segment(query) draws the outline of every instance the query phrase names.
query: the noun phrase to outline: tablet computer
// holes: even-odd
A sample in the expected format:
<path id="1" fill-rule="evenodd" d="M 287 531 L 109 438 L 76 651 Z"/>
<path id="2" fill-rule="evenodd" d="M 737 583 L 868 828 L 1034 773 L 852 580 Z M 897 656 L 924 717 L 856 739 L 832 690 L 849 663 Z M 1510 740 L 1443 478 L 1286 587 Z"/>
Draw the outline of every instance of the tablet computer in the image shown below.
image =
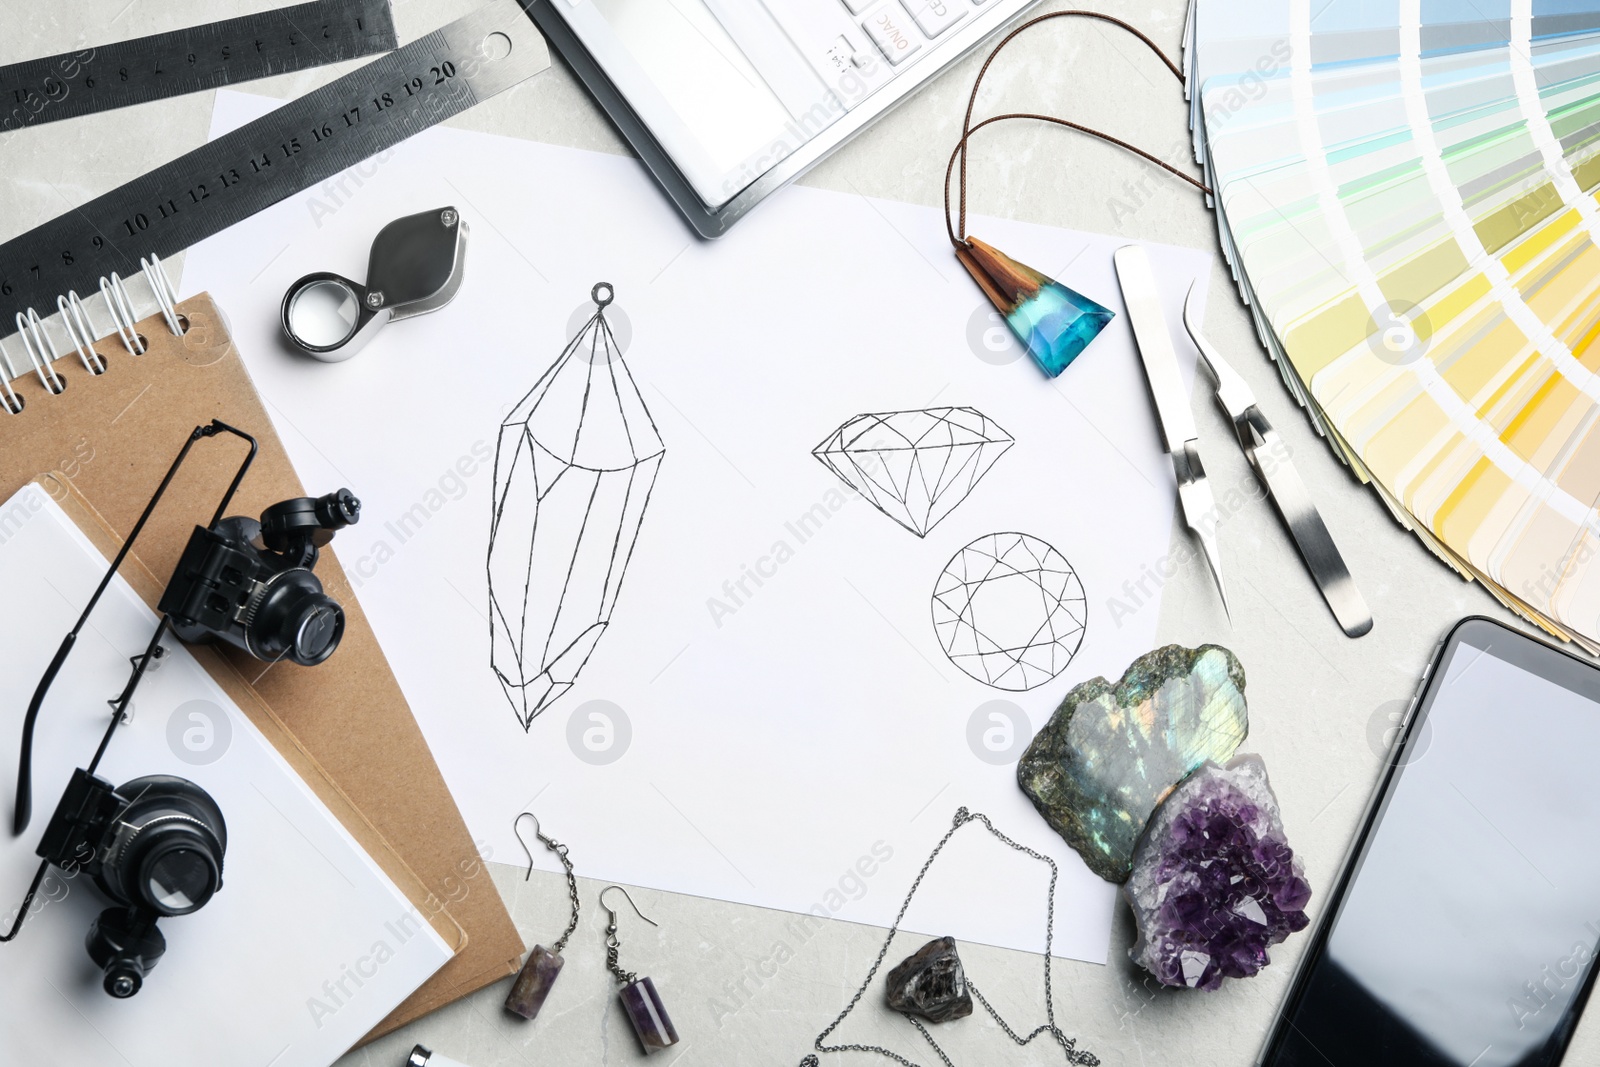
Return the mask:
<path id="1" fill-rule="evenodd" d="M 1354 844 L 1259 1062 L 1266 1067 L 1540 1067 L 1560 1062 L 1593 985 L 1600 916 L 1600 792 L 1595 789 L 1595 762 L 1600 750 L 1600 667 L 1485 617 L 1458 622 L 1440 646 L 1413 699 Z"/>

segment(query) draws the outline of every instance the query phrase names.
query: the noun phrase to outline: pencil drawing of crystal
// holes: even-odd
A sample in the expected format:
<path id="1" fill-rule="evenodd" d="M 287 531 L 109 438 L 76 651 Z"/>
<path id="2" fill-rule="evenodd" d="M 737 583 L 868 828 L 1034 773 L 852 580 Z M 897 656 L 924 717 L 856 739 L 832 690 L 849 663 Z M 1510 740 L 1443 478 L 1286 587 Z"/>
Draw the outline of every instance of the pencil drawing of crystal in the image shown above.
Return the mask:
<path id="1" fill-rule="evenodd" d="M 993 421 L 972 407 L 940 407 L 936 408 L 857 415 L 843 424 L 812 452 L 816 457 L 844 482 L 859 492 L 883 513 L 922 538 L 967 497 L 999 457 L 1012 446 L 1013 439 Z"/>
<path id="2" fill-rule="evenodd" d="M 613 296 L 604 282 L 593 290 L 597 311 L 500 426 L 494 470 L 494 497 L 487 565 L 490 598 L 491 664 L 523 727 L 570 689 L 609 624 L 664 452 L 663 443 L 605 320 L 604 309 Z"/>
<path id="3" fill-rule="evenodd" d="M 1083 640 L 1088 608 L 1083 585 L 1066 559 L 1051 545 L 1027 534 L 1008 532 L 985 535 L 967 545 L 953 557 L 937 580 L 932 600 L 933 624 L 943 651 L 960 670 L 979 681 L 1002 690 L 1019 691 L 1032 689 L 1053 679 L 1067 667 Z"/>

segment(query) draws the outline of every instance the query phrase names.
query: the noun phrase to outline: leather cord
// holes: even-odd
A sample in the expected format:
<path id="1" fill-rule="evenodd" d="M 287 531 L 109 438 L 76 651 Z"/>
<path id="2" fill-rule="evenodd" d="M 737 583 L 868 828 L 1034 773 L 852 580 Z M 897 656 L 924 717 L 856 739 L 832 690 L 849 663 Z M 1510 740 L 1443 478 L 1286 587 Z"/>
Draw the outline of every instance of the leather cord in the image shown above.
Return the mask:
<path id="1" fill-rule="evenodd" d="M 944 180 L 944 204 L 948 237 L 957 250 L 966 247 L 967 183 L 968 142 L 980 129 L 1007 120 L 1026 119 L 1050 123 L 1093 136 L 1139 156 L 1209 195 L 1212 191 L 1209 186 L 1128 142 L 1099 130 L 1055 116 L 1036 113 L 1009 113 L 990 117 L 973 126 L 972 118 L 978 93 L 985 76 L 999 54 L 1013 39 L 1040 23 L 1060 18 L 1077 17 L 1092 19 L 1113 25 L 1130 33 L 1154 53 L 1181 84 L 1183 80 L 1182 71 L 1149 36 L 1120 18 L 1095 11 L 1074 9 L 1048 13 L 1030 19 L 1006 35 L 992 50 L 980 69 L 972 89 L 963 121 L 962 134 L 951 155 Z M 950 178 L 959 159 L 959 221 L 952 225 L 950 197 Z"/>

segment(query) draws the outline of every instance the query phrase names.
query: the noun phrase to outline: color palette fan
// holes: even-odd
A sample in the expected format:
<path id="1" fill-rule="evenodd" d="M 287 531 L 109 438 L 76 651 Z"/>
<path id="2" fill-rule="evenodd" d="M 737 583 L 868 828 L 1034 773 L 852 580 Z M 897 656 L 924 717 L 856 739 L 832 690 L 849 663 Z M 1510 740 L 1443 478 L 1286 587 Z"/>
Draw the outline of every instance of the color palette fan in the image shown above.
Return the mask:
<path id="1" fill-rule="evenodd" d="M 1223 250 L 1285 382 L 1338 453 L 1436 554 L 1550 632 L 1600 652 L 1600 202 L 1600 4 L 1591 0 L 1193 0 L 1185 44 L 1195 150 L 1213 188 Z"/>

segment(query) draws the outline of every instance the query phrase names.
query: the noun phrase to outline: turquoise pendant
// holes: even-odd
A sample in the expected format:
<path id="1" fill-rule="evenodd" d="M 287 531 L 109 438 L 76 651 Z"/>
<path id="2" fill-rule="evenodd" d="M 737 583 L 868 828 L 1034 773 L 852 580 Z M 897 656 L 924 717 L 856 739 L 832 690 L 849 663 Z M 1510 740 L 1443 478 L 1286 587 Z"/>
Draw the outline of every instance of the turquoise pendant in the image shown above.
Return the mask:
<path id="1" fill-rule="evenodd" d="M 1094 301 L 1027 266 L 1012 259 L 979 239 L 968 237 L 965 246 L 955 254 L 1001 314 L 1036 363 L 1052 378 L 1058 376 L 1109 323 L 1115 314 Z"/>

